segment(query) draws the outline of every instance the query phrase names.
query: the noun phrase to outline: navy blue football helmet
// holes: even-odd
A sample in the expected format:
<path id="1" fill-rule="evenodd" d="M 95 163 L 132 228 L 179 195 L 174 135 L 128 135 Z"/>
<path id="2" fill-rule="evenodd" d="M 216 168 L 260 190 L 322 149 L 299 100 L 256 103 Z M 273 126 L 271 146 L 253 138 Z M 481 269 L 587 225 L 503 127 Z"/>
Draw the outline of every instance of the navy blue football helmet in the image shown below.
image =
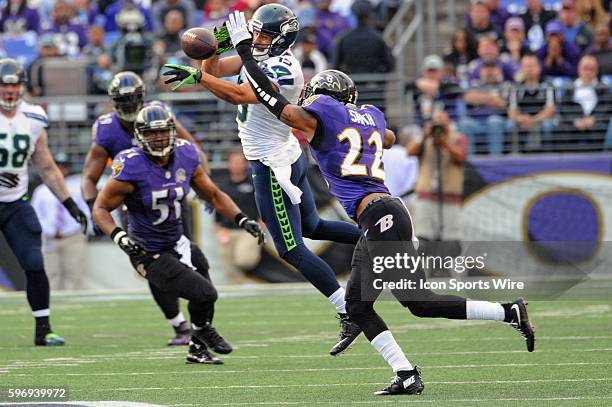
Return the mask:
<path id="1" fill-rule="evenodd" d="M 18 106 L 25 92 L 26 74 L 23 65 L 16 60 L 11 58 L 2 58 L 0 61 L 0 87 L 1 91 L 0 100 L 0 108 L 7 111 L 12 110 Z M 16 87 L 12 86 L 8 87 L 3 85 L 20 85 Z"/>
<path id="2" fill-rule="evenodd" d="M 113 106 L 119 118 L 124 121 L 130 123 L 134 122 L 139 111 L 143 106 L 145 95 L 145 85 L 142 79 L 135 73 L 128 71 L 116 73 L 109 86 L 108 93 L 111 98 Z"/>
<path id="3" fill-rule="evenodd" d="M 299 30 L 299 23 L 295 15 L 290 9 L 283 5 L 279 4 L 268 4 L 262 6 L 256 10 L 252 18 L 249 22 L 249 28 L 252 34 L 259 32 L 273 37 L 271 44 L 262 45 L 254 42 L 252 46 L 252 53 L 256 60 L 263 61 L 271 57 L 278 56 L 282 54 L 294 44 L 297 38 Z"/>
<path id="4" fill-rule="evenodd" d="M 352 79 L 346 74 L 337 70 L 326 70 L 320 72 L 311 79 L 305 87 L 303 93 L 303 97 L 298 104 L 312 96 L 321 94 L 329 96 L 344 104 L 356 104 L 358 96 L 358 92 Z"/>
<path id="5" fill-rule="evenodd" d="M 152 156 L 159 157 L 163 157 L 167 156 L 173 152 L 176 144 L 176 127 L 173 114 L 161 105 L 157 104 L 153 104 L 143 108 L 138 113 L 134 125 L 134 132 L 138 146 L 146 153 Z"/>

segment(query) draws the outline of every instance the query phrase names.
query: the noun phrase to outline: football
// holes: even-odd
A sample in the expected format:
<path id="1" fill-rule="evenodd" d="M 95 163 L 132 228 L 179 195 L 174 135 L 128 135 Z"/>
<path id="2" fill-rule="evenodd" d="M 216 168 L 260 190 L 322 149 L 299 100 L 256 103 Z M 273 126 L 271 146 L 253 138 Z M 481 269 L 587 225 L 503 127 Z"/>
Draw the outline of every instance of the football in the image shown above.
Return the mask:
<path id="1" fill-rule="evenodd" d="M 206 28 L 196 27 L 188 30 L 181 36 L 181 46 L 185 54 L 192 59 L 203 60 L 212 56 L 217 51 L 217 43 L 214 35 L 212 31 Z"/>

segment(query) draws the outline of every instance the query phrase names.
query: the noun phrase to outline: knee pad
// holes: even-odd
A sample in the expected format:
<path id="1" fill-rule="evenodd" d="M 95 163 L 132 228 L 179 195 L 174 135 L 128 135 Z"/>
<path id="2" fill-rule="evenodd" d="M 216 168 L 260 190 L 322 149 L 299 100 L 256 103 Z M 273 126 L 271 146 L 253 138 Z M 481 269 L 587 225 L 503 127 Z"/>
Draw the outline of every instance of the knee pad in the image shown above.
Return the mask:
<path id="1" fill-rule="evenodd" d="M 31 272 L 44 272 L 44 263 L 42 253 L 40 248 L 36 249 L 32 247 L 32 250 L 25 251 L 24 253 L 18 254 L 17 258 L 19 263 L 26 273 Z"/>

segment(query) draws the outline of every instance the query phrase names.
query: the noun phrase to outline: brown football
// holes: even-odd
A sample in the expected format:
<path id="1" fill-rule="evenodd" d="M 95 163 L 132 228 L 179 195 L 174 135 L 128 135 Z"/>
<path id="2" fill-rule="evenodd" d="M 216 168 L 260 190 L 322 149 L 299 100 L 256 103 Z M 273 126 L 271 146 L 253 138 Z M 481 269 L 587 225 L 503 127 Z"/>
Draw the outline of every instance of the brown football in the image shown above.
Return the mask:
<path id="1" fill-rule="evenodd" d="M 214 35 L 212 31 L 206 28 L 196 27 L 197 28 L 192 28 L 184 32 L 181 38 L 181 46 L 185 54 L 192 59 L 203 60 L 212 56 L 217 51 L 217 43 Z"/>

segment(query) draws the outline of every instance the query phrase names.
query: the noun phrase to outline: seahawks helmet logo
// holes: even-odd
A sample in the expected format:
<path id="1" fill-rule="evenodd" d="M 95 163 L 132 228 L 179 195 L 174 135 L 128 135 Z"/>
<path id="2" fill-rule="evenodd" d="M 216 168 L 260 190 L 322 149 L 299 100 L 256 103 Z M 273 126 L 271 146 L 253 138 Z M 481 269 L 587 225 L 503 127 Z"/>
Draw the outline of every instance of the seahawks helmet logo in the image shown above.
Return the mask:
<path id="1" fill-rule="evenodd" d="M 284 35 L 291 32 L 295 32 L 299 31 L 299 24 L 297 18 L 293 18 L 284 22 L 280 25 L 280 31 L 282 35 Z"/>

